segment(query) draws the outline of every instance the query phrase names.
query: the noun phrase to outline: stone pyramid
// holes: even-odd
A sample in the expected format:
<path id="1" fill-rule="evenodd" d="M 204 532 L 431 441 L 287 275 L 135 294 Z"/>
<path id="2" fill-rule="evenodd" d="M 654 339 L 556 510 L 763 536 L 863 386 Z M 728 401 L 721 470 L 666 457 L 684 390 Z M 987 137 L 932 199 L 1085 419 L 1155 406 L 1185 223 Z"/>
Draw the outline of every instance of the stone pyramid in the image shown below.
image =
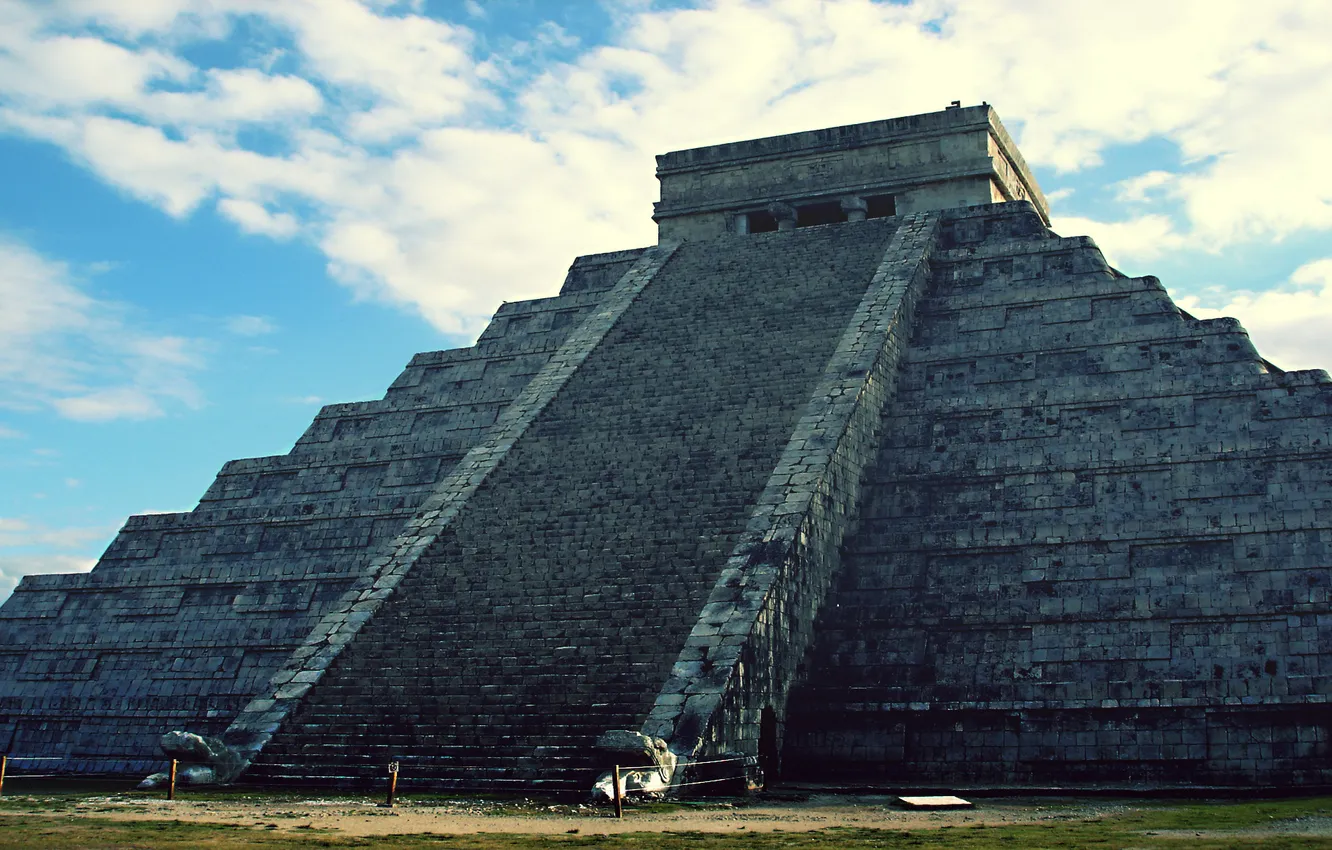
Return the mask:
<path id="1" fill-rule="evenodd" d="M 218 737 L 248 761 L 248 781 L 351 783 L 377 778 L 394 759 L 420 788 L 587 789 L 608 759 L 595 742 L 614 729 L 662 740 L 684 766 L 734 754 L 758 757 L 770 778 L 891 783 L 1299 785 L 1332 779 L 1332 658 L 1321 640 L 1332 623 L 1332 383 L 1324 371 L 1284 372 L 1261 358 L 1235 320 L 1199 321 L 1178 309 L 1155 278 L 1129 278 L 1109 267 L 1091 239 L 1051 233 L 1044 198 L 994 111 L 982 106 L 664 154 L 658 161 L 657 246 L 575 259 L 558 297 L 503 305 L 474 347 L 417 355 L 379 401 L 326 406 L 288 455 L 229 462 L 191 513 L 132 517 L 91 574 L 27 577 L 0 611 L 0 752 L 62 759 L 63 771 L 137 773 L 159 767 L 158 736 L 171 729 Z"/>

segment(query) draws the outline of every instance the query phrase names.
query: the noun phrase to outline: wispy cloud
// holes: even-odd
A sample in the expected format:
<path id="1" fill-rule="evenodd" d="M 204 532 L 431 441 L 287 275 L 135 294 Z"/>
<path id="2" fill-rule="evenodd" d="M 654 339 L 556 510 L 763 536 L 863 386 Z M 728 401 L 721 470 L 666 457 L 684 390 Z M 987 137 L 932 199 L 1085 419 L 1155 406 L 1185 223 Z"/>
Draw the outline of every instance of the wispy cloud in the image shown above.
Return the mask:
<path id="1" fill-rule="evenodd" d="M 227 331 L 236 335 L 250 337 L 270 334 L 276 331 L 277 327 L 269 317 L 248 315 L 236 315 L 228 318 L 225 324 Z"/>
<path id="2" fill-rule="evenodd" d="M 1178 175 L 1162 170 L 1154 170 L 1119 182 L 1116 186 L 1116 198 L 1122 202 L 1147 202 L 1152 193 L 1164 193 L 1177 184 Z"/>
<path id="3" fill-rule="evenodd" d="M 270 211 L 263 205 L 254 201 L 235 198 L 223 198 L 216 203 L 218 211 L 236 224 L 246 233 L 268 236 L 278 239 L 285 239 L 295 235 L 301 228 L 295 216 L 281 212 L 275 213 Z"/>
<path id="4" fill-rule="evenodd" d="M 68 572 L 86 572 L 93 567 L 96 559 L 89 554 L 89 549 L 104 546 L 115 532 L 115 527 L 97 526 L 73 526 L 56 528 L 16 517 L 0 517 L 0 601 L 7 597 L 23 575 Z"/>
<path id="5" fill-rule="evenodd" d="M 95 565 L 96 559 L 91 557 L 76 555 L 54 553 L 36 554 L 8 554 L 0 549 L 0 603 L 6 600 L 24 576 L 43 574 L 89 572 Z"/>
<path id="6" fill-rule="evenodd" d="M 66 264 L 48 259 L 20 242 L 0 235 L 0 320 L 0 407 L 23 410 L 50 408 L 67 418 L 94 421 L 161 416 L 165 405 L 178 404 L 196 408 L 202 397 L 190 374 L 200 366 L 196 341 L 180 337 L 154 334 L 135 327 L 121 306 L 86 294 Z"/>

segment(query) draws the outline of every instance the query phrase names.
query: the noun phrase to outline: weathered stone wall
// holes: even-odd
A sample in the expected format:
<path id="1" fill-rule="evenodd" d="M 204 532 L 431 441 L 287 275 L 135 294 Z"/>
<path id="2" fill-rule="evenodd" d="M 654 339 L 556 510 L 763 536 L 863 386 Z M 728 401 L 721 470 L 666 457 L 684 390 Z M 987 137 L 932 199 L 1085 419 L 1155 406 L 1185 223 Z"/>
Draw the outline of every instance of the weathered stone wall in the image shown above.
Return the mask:
<path id="1" fill-rule="evenodd" d="M 594 776 L 592 741 L 605 730 L 641 725 L 798 419 L 844 327 L 866 289 L 894 226 L 887 220 L 683 244 L 504 456 L 308 694 L 251 769 L 252 778 L 291 776 L 332 780 L 379 775 L 390 758 L 403 756 L 415 782 L 495 788 L 539 784 L 586 789 Z"/>
<path id="2" fill-rule="evenodd" d="M 760 210 L 773 201 L 798 202 L 835 200 L 844 196 L 891 194 L 899 198 L 899 214 L 987 203 L 999 200 L 1029 200 L 1048 221 L 1048 213 L 1043 195 L 996 114 L 989 106 L 978 106 L 673 152 L 657 157 L 661 196 L 654 213 L 661 239 L 710 239 L 730 231 L 734 213 Z"/>
<path id="3" fill-rule="evenodd" d="M 933 290 L 920 306 L 918 327 L 884 423 L 884 443 L 868 480 L 860 531 L 847 545 L 843 570 L 823 612 L 803 686 L 790 698 L 785 771 L 808 778 L 890 778 L 895 782 L 1098 782 L 1124 780 L 1188 783 L 1326 782 L 1332 767 L 1327 698 L 1332 681 L 1326 647 L 1332 568 L 1332 390 L 1326 372 L 1271 372 L 1235 320 L 1196 321 L 1180 313 L 1154 278 L 1124 278 L 1108 268 L 1090 239 L 1029 238 L 1011 204 L 947 214 L 945 250 L 935 254 Z"/>
<path id="4" fill-rule="evenodd" d="M 645 734 L 666 739 L 674 752 L 686 758 L 704 758 L 731 751 L 757 755 L 764 709 L 780 722 L 793 676 L 809 642 L 815 619 L 829 584 L 840 566 L 840 547 L 855 518 L 865 464 L 876 456 L 881 416 L 893 393 L 899 362 L 909 338 L 915 304 L 925 290 L 929 275 L 929 254 L 936 237 L 937 216 L 928 214 L 902 218 L 866 293 L 847 326 L 717 582 L 642 730 Z"/>
<path id="5" fill-rule="evenodd" d="M 587 255 L 576 258 L 570 268 L 560 292 L 561 296 L 582 292 L 604 291 L 613 287 L 641 256 L 645 249 L 631 249 L 594 255 Z"/>
<path id="6" fill-rule="evenodd" d="M 342 604 L 377 553 L 394 541 L 405 523 L 602 297 L 605 267 L 621 268 L 641 251 L 580 259 L 569 272 L 569 296 L 505 305 L 475 347 L 417 355 L 380 401 L 326 406 L 288 455 L 230 461 L 192 512 L 131 517 L 91 574 L 27 576 L 0 610 L 0 753 L 68 759 L 52 769 L 114 772 L 155 770 L 161 758 L 156 739 L 172 727 L 217 735 L 266 684 L 319 621 Z"/>
<path id="7" fill-rule="evenodd" d="M 993 202 L 1028 201 L 1034 205 L 1044 221 L 1049 221 L 1047 203 L 1042 192 L 1032 179 L 1024 160 L 1001 123 L 996 120 L 992 122 L 992 131 L 986 141 L 994 173 L 992 180 Z"/>
<path id="8" fill-rule="evenodd" d="M 391 544 L 367 565 L 348 594 L 316 624 L 262 691 L 238 714 L 222 736 L 224 743 L 242 754 L 247 761 L 254 760 L 305 697 L 418 564 L 424 553 L 452 528 L 470 499 L 507 459 L 514 446 L 588 358 L 676 249 L 672 244 L 644 250 L 611 290 L 606 292 L 596 310 L 576 328 L 486 434 L 452 469 Z"/>
<path id="9" fill-rule="evenodd" d="M 896 197 L 896 210 L 900 215 L 933 210 L 942 210 L 958 207 L 992 202 L 998 188 L 991 176 L 982 174 L 975 176 L 915 185 L 898 193 Z"/>

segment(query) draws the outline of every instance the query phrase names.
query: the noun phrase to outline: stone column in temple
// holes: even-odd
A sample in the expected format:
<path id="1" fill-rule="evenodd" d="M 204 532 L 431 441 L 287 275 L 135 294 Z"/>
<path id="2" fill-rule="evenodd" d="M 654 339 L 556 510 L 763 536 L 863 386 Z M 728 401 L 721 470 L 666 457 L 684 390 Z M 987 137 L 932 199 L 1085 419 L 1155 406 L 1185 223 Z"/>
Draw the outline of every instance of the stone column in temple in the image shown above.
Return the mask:
<path id="1" fill-rule="evenodd" d="M 864 198 L 852 196 L 844 198 L 840 200 L 840 208 L 847 216 L 847 221 L 852 222 L 856 222 L 865 221 L 867 217 L 868 205 Z"/>
<path id="2" fill-rule="evenodd" d="M 797 222 L 797 213 L 794 207 L 788 204 L 780 202 L 775 202 L 768 205 L 767 210 L 777 222 L 779 231 L 787 231 L 795 229 Z"/>

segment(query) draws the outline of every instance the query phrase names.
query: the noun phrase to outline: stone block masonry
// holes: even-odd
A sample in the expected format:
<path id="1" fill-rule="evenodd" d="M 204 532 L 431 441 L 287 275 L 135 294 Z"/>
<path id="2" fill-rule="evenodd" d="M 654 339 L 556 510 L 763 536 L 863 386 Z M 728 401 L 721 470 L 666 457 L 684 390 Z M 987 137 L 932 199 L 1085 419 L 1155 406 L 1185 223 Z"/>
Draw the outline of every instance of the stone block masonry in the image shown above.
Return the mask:
<path id="1" fill-rule="evenodd" d="M 668 739 L 677 754 L 686 758 L 717 756 L 726 750 L 758 755 L 764 710 L 781 722 L 787 695 L 830 581 L 840 567 L 839 550 L 856 514 L 865 462 L 874 456 L 884 406 L 892 398 L 899 365 L 909 338 L 915 304 L 925 290 L 938 215 L 920 214 L 903 218 L 879 265 L 753 510 L 643 729 L 644 734 Z"/>
<path id="2" fill-rule="evenodd" d="M 1234 320 L 1196 321 L 1178 311 L 1155 278 L 1126 278 L 1109 269 L 1091 240 L 1028 236 L 1006 206 L 948 213 L 930 290 L 900 374 L 898 396 L 885 412 L 883 444 L 867 478 L 860 529 L 847 543 L 844 565 L 823 612 L 802 685 L 789 701 L 785 771 L 804 777 L 904 782 L 1279 784 L 1326 782 L 1332 761 L 1326 634 L 1332 578 L 1332 385 L 1323 371 L 1280 373 L 1260 358 Z"/>
<path id="3" fill-rule="evenodd" d="M 79 772 L 144 773 L 160 768 L 159 736 L 171 728 L 218 736 L 279 671 L 322 619 L 355 600 L 366 571 L 467 453 L 639 256 L 643 249 L 580 259 L 572 266 L 561 297 L 504 305 L 475 347 L 418 354 L 379 401 L 325 406 L 290 454 L 228 462 L 193 512 L 131 517 L 91 574 L 27 576 L 0 610 L 0 752 L 60 759 L 48 767 Z"/>
<path id="4" fill-rule="evenodd" d="M 223 741 L 250 759 L 255 758 L 300 702 L 383 605 L 424 554 L 453 524 L 469 499 L 506 458 L 513 447 L 584 362 L 674 252 L 674 244 L 646 250 L 601 301 L 596 310 L 575 329 L 487 433 L 454 468 L 384 553 L 371 561 L 350 592 L 318 622 L 261 693 L 247 705 L 223 734 Z"/>
<path id="5" fill-rule="evenodd" d="M 0 611 L 0 752 L 63 759 L 58 769 L 122 773 L 158 768 L 157 738 L 172 728 L 217 737 L 253 760 L 248 781 L 366 783 L 396 759 L 416 788 L 588 790 L 600 765 L 593 743 L 608 729 L 663 738 L 684 762 L 735 751 L 759 756 L 770 778 L 899 784 L 1307 786 L 1332 782 L 1332 382 L 1324 371 L 1284 372 L 1261 358 L 1234 320 L 1198 321 L 1177 309 L 1155 278 L 1128 278 L 1109 267 L 1091 239 L 1050 233 L 1039 189 L 991 108 L 983 106 L 671 153 L 659 159 L 659 232 L 685 241 L 576 259 L 559 296 L 503 305 L 474 347 L 417 355 L 380 400 L 326 406 L 288 455 L 229 462 L 193 512 L 130 519 L 91 574 L 27 577 Z"/>
<path id="6" fill-rule="evenodd" d="M 342 655 L 335 660 L 252 767 L 251 778 L 304 777 L 336 781 L 377 776 L 392 757 L 404 756 L 415 781 L 449 787 L 589 788 L 595 768 L 593 742 L 604 730 L 641 725 L 806 406 L 844 329 L 874 276 L 896 222 L 872 221 L 861 224 L 683 244 L 523 434 Z"/>
<path id="7" fill-rule="evenodd" d="M 661 239 L 708 239 L 730 232 L 756 232 L 754 215 L 766 212 L 777 201 L 789 214 L 818 221 L 846 220 L 848 210 L 860 210 L 861 217 L 913 213 L 1001 201 L 1028 200 L 1046 222 L 1049 218 L 1045 199 L 1017 149 L 993 109 L 984 105 L 667 153 L 656 158 L 662 198 L 653 208 Z"/>

